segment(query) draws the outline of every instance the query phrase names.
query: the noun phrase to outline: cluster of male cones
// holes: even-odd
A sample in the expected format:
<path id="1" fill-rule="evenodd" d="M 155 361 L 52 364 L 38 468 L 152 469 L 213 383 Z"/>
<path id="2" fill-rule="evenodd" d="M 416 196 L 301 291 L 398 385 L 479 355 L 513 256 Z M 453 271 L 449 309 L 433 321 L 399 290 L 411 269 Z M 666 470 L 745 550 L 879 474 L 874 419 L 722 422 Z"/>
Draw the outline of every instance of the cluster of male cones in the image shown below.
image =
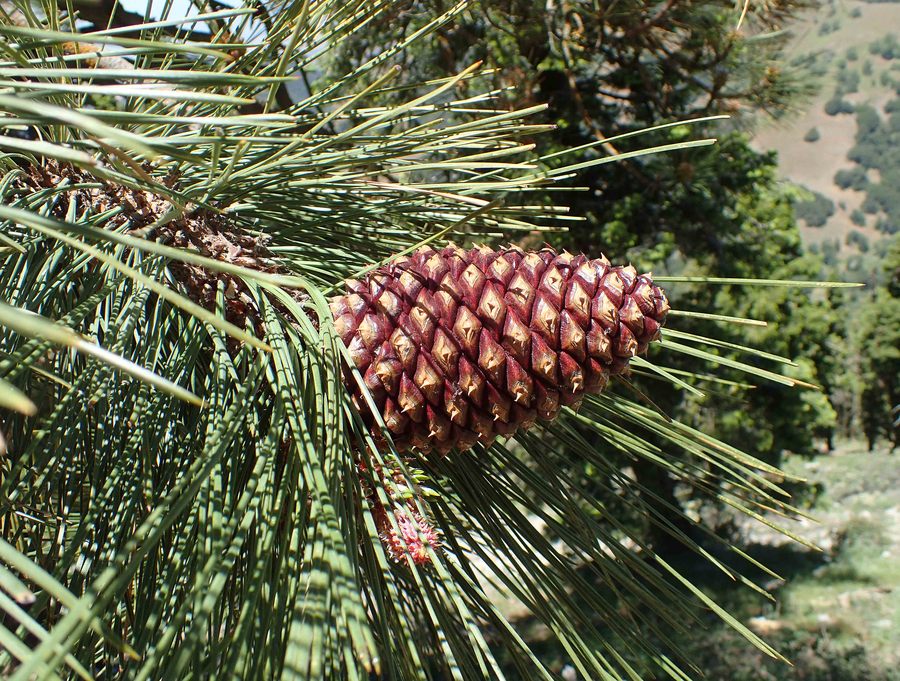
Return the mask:
<path id="1" fill-rule="evenodd" d="M 603 391 L 611 377 L 626 372 L 630 359 L 658 338 L 669 308 L 665 295 L 648 274 L 639 275 L 632 266 L 612 266 L 605 257 L 594 259 L 548 249 L 528 252 L 512 247 L 495 250 L 485 246 L 466 250 L 452 244 L 440 249 L 424 247 L 409 257 L 399 257 L 361 279 L 345 281 L 346 292 L 330 300 L 334 324 L 399 452 L 414 447 L 424 452 L 468 449 L 479 442 L 489 446 L 497 435 L 508 436 L 539 421 L 554 420 L 563 405 L 577 408 L 584 395 Z M 428 562 L 426 545 L 437 546 L 437 534 L 410 502 L 393 504 L 396 528 L 388 520 L 385 508 L 368 494 L 382 538 L 391 556 L 399 561 L 407 552 L 417 563 Z M 359 384 L 348 371 L 346 383 L 361 413 L 367 416 L 374 432 L 379 432 Z"/>

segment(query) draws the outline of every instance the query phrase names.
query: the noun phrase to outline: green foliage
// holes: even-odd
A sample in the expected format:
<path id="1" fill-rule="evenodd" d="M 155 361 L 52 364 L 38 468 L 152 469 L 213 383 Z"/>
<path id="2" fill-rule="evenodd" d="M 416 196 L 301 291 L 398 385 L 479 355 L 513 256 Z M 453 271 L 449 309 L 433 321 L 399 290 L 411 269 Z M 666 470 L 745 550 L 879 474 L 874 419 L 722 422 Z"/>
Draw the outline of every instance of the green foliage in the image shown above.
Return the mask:
<path id="1" fill-rule="evenodd" d="M 879 216 L 875 223 L 875 229 L 887 235 L 892 235 L 900 232 L 900 223 L 896 222 L 892 217 Z"/>
<path id="2" fill-rule="evenodd" d="M 794 207 L 797 218 L 805 221 L 808 226 L 813 227 L 821 227 L 825 225 L 827 221 L 835 213 L 835 206 L 833 201 L 822 194 L 814 191 L 806 190 L 804 191 L 812 196 L 809 199 L 796 202 Z"/>
<path id="3" fill-rule="evenodd" d="M 838 264 L 840 249 L 841 251 L 841 245 L 839 239 L 834 239 L 830 240 L 826 240 L 822 242 L 821 251 L 824 264 L 828 266 L 833 267 Z"/>
<path id="4" fill-rule="evenodd" d="M 880 438 L 887 438 L 896 448 L 900 443 L 900 430 L 895 422 L 895 410 L 900 401 L 900 284 L 900 236 L 895 235 L 884 259 L 883 275 L 874 291 L 854 301 L 847 324 L 849 342 L 844 353 L 844 360 L 852 367 L 852 371 L 842 378 L 843 388 L 850 396 L 849 401 L 855 405 L 853 415 L 872 448 Z"/>
<path id="5" fill-rule="evenodd" d="M 838 413 L 838 431 L 846 437 L 867 437 L 871 448 L 883 437 L 896 443 L 895 405 L 897 401 L 895 378 L 900 368 L 897 364 L 895 348 L 900 340 L 894 331 L 897 321 L 897 301 L 884 288 L 890 272 L 898 266 L 896 236 L 873 240 L 859 230 L 851 230 L 844 241 L 854 249 L 840 263 L 852 279 L 866 282 L 870 289 L 847 296 L 839 295 L 836 300 L 843 318 L 842 333 L 848 341 L 833 345 L 833 371 L 830 390 L 833 405 Z M 825 241 L 825 260 L 837 267 L 839 246 L 837 242 Z M 891 234 L 892 227 L 885 216 L 879 215 L 875 227 Z M 850 215 L 854 223 L 866 223 L 863 211 L 855 211 Z"/>
<path id="6" fill-rule="evenodd" d="M 855 109 L 854 105 L 837 94 L 827 101 L 824 107 L 824 110 L 827 115 L 832 116 L 843 114 L 850 114 L 854 113 Z"/>
<path id="7" fill-rule="evenodd" d="M 804 141 L 811 143 L 817 142 L 821 136 L 818 128 L 814 127 L 808 130 L 803 137 Z"/>
<path id="8" fill-rule="evenodd" d="M 814 299 L 785 290 L 775 291 L 765 296 L 735 297 L 733 292 L 724 290 L 717 295 L 717 303 L 738 305 L 741 315 L 754 319 L 775 318 L 782 320 L 777 328 L 751 329 L 737 337 L 750 344 L 762 342 L 775 354 L 793 358 L 796 364 L 786 372 L 796 379 L 825 388 L 824 392 L 805 392 L 795 401 L 781 385 L 760 385 L 752 390 L 731 390 L 728 394 L 719 396 L 723 403 L 716 406 L 717 414 L 715 432 L 726 441 L 743 443 L 750 450 L 772 462 L 779 462 L 782 450 L 809 454 L 811 444 L 816 438 L 827 437 L 836 425 L 836 415 L 827 397 L 834 361 L 830 350 L 842 333 L 839 315 L 829 297 Z M 805 257 L 786 263 L 773 272 L 773 276 L 789 278 L 816 275 L 821 264 L 815 258 Z"/>
<path id="9" fill-rule="evenodd" d="M 868 238 L 858 230 L 851 230 L 847 235 L 845 241 L 847 245 L 854 246 L 861 252 L 864 253 L 868 252 L 870 247 Z"/>
<path id="10" fill-rule="evenodd" d="M 900 56 L 900 44 L 895 33 L 890 33 L 876 40 L 869 44 L 869 54 L 880 56 L 883 59 L 890 60 L 897 56 Z"/>
<path id="11" fill-rule="evenodd" d="M 860 73 L 854 69 L 844 68 L 839 68 L 837 75 L 837 86 L 834 96 L 837 100 L 846 94 L 850 94 L 858 92 L 860 77 Z"/>
<path id="12" fill-rule="evenodd" d="M 804 508 L 817 522 L 798 526 L 798 531 L 817 537 L 823 550 L 805 550 L 780 542 L 777 536 L 751 530 L 754 541 L 747 549 L 755 557 L 780 564 L 782 578 L 766 584 L 778 603 L 767 603 L 744 598 L 711 574 L 706 582 L 712 593 L 734 594 L 729 604 L 751 626 L 786 652 L 794 666 L 784 669 L 752 651 L 742 651 L 740 640 L 712 622 L 704 637 L 683 642 L 696 651 L 699 667 L 709 679 L 766 679 L 770 681 L 816 679 L 849 681 L 865 679 L 896 681 L 899 677 L 895 659 L 899 623 L 895 617 L 900 573 L 894 557 L 900 544 L 891 510 L 900 500 L 900 469 L 896 465 L 896 456 L 883 449 L 868 453 L 853 442 L 840 445 L 831 455 L 813 460 L 792 456 L 786 468 L 808 479 Z M 738 522 L 736 531 L 750 529 Z"/>
<path id="13" fill-rule="evenodd" d="M 867 195 L 863 201 L 861 208 L 864 214 L 874 215 L 878 213 L 880 208 L 878 203 L 871 195 Z"/>
<path id="14" fill-rule="evenodd" d="M 900 297 L 892 295 L 885 289 L 880 289 L 859 311 L 859 347 L 863 357 L 861 370 L 862 426 L 871 449 L 880 436 L 890 439 L 894 447 L 900 446 L 900 434 L 894 423 L 894 410 L 900 403 Z"/>
<path id="15" fill-rule="evenodd" d="M 871 105 L 861 105 L 856 111 L 857 133 L 857 142 L 863 142 L 876 135 L 881 127 L 881 119 L 876 110 Z"/>
<path id="16" fill-rule="evenodd" d="M 849 169 L 841 169 L 835 174 L 834 181 L 835 185 L 842 189 L 852 189 L 858 191 L 864 191 L 868 184 L 866 169 L 859 166 L 855 166 Z"/>
<path id="17" fill-rule="evenodd" d="M 894 98 L 885 109 L 888 115 L 886 122 L 874 108 L 868 105 L 861 106 L 857 112 L 857 131 L 854 145 L 848 153 L 848 158 L 858 165 L 852 169 L 839 171 L 834 180 L 838 186 L 867 191 L 862 208 L 864 212 L 871 214 L 883 213 L 876 222 L 876 228 L 888 234 L 894 233 L 900 224 L 900 115 L 895 104 L 900 98 Z M 878 182 L 868 180 L 867 169 L 878 170 Z"/>
<path id="18" fill-rule="evenodd" d="M 840 21 L 837 19 L 832 20 L 823 22 L 819 27 L 818 32 L 818 36 L 825 36 L 835 32 L 839 31 L 841 27 Z"/>

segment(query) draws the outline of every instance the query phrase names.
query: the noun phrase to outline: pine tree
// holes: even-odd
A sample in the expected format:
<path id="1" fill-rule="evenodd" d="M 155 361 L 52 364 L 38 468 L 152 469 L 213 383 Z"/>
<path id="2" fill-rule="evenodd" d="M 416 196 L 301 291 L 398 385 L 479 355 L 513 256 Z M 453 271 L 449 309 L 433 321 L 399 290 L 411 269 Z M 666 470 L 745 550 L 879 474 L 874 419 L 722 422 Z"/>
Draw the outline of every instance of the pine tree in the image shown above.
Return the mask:
<path id="1" fill-rule="evenodd" d="M 862 430 L 871 452 L 882 437 L 889 441 L 892 450 L 900 447 L 900 236 L 893 236 L 883 264 L 883 282 L 868 296 L 857 303 L 854 313 L 848 322 L 848 334 L 852 340 L 852 347 L 859 355 L 855 385 L 861 409 L 859 414 Z"/>
<path id="2" fill-rule="evenodd" d="M 0 669 L 11 678 L 493 678 L 553 678 L 494 601 L 496 591 L 517 599 L 547 626 L 585 678 L 612 679 L 646 673 L 684 678 L 670 637 L 691 627 L 702 607 L 713 610 L 769 655 L 778 655 L 639 539 L 566 471 L 574 451 L 598 471 L 593 484 L 616 489 L 620 504 L 712 561 L 711 555 L 677 530 L 678 508 L 660 514 L 606 453 L 625 454 L 700 489 L 716 478 L 724 501 L 739 510 L 792 512 L 767 465 L 662 414 L 630 384 L 624 365 L 690 391 L 698 389 L 666 368 L 664 352 L 722 361 L 676 327 L 698 317 L 666 306 L 659 287 L 680 279 L 639 277 L 630 267 L 611 268 L 599 254 L 536 256 L 571 278 L 588 262 L 607 293 L 624 285 L 594 354 L 587 350 L 577 382 L 575 369 L 552 380 L 607 389 L 559 411 L 558 418 L 515 433 L 485 424 L 481 443 L 455 436 L 446 453 L 394 440 L 386 385 L 407 374 L 383 372 L 362 352 L 341 320 L 364 289 L 428 255 L 459 253 L 444 241 L 532 233 L 557 224 L 558 210 L 529 202 L 530 192 L 611 158 L 572 155 L 552 171 L 537 171 L 524 139 L 541 131 L 523 112 L 495 108 L 491 93 L 477 94 L 479 66 L 411 87 L 375 71 L 466 8 L 457 4 L 319 89 L 298 95 L 294 84 L 337 45 L 397 10 L 396 2 L 325 1 L 208 8 L 194 16 L 134 17 L 107 3 L 70 15 L 81 4 L 3 5 L 0 164 L 0 333 L 4 451 L 0 473 Z M 729 365 L 762 380 L 797 383 L 789 377 L 729 359 Z M 562 366 L 565 340 L 555 327 L 542 358 Z M 530 359 L 528 399 L 550 394 L 533 376 L 543 365 Z M 518 272 L 528 255 L 506 250 L 503 261 Z M 532 318 L 541 324 L 554 315 L 534 302 Z M 665 315 L 672 318 L 661 344 L 651 344 Z M 498 318 L 475 307 L 479 325 L 499 324 Z M 386 92 L 399 98 L 387 107 L 367 103 Z M 676 145 L 685 150 L 709 143 L 699 138 Z M 698 285 L 742 284 L 702 277 Z M 467 114 L 464 122 L 443 117 L 449 111 Z M 585 428 L 603 447 L 586 446 Z M 460 387 L 449 369 L 443 385 Z M 467 329 L 447 339 L 463 345 Z M 615 344 L 608 359 L 599 344 Z M 715 563 L 737 579 L 738 569 Z M 402 313 L 415 304 L 398 298 Z"/>

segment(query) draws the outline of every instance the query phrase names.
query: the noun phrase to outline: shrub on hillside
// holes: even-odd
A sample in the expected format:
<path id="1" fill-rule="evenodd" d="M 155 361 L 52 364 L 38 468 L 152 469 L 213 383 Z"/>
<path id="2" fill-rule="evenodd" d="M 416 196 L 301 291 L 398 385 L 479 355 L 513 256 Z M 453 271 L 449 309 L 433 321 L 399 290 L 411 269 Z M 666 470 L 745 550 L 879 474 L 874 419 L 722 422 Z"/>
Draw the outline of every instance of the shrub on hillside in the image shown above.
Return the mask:
<path id="1" fill-rule="evenodd" d="M 819 28 L 818 33 L 821 37 L 837 31 L 841 29 L 840 20 L 836 19 L 832 21 L 827 21 L 822 23 Z"/>
<path id="2" fill-rule="evenodd" d="M 804 220 L 809 227 L 821 227 L 825 225 L 827 221 L 835 212 L 835 206 L 834 202 L 818 192 L 811 192 L 812 198 L 808 200 L 797 202 L 795 205 L 795 213 L 798 219 Z"/>
<path id="3" fill-rule="evenodd" d="M 836 98 L 843 95 L 858 92 L 860 79 L 860 75 L 856 70 L 843 68 L 839 70 L 837 79 L 838 83 L 835 94 Z"/>
<path id="4" fill-rule="evenodd" d="M 887 235 L 893 235 L 900 232 L 900 223 L 894 221 L 887 217 L 882 216 L 878 218 L 875 224 L 875 229 Z"/>
<path id="5" fill-rule="evenodd" d="M 841 249 L 840 242 L 836 239 L 832 240 L 827 240 L 822 242 L 821 247 L 822 258 L 826 265 L 831 266 L 836 265 L 839 259 L 839 254 Z"/>
<path id="6" fill-rule="evenodd" d="M 882 183 L 876 184 L 870 184 L 867 189 L 867 199 L 870 198 L 877 204 L 878 208 L 892 218 L 894 222 L 900 222 L 900 187 L 892 183 L 885 182 L 883 177 Z"/>
<path id="7" fill-rule="evenodd" d="M 895 34 L 890 33 L 874 41 L 869 46 L 869 50 L 870 54 L 881 56 L 883 59 L 890 60 L 896 56 L 900 55 L 900 44 Z"/>
<path id="8" fill-rule="evenodd" d="M 875 108 L 868 104 L 863 104 L 856 108 L 857 128 L 857 139 L 866 139 L 879 132 L 881 125 L 881 119 Z"/>
<path id="9" fill-rule="evenodd" d="M 821 136 L 818 128 L 814 127 L 810 128 L 804 136 L 804 141 L 811 143 L 813 143 L 819 140 Z"/>
<path id="10" fill-rule="evenodd" d="M 837 172 L 834 177 L 834 182 L 840 189 L 852 189 L 858 191 L 864 190 L 868 184 L 868 180 L 866 170 L 858 165 L 848 169 L 842 169 Z"/>
<path id="11" fill-rule="evenodd" d="M 849 246 L 855 246 L 861 253 L 865 253 L 869 251 L 870 246 L 868 238 L 858 230 L 852 230 L 846 235 L 845 243 Z"/>
<path id="12" fill-rule="evenodd" d="M 834 116 L 840 114 L 849 114 L 854 113 L 855 109 L 852 103 L 844 99 L 837 94 L 826 102 L 824 109 L 826 114 L 830 116 Z"/>

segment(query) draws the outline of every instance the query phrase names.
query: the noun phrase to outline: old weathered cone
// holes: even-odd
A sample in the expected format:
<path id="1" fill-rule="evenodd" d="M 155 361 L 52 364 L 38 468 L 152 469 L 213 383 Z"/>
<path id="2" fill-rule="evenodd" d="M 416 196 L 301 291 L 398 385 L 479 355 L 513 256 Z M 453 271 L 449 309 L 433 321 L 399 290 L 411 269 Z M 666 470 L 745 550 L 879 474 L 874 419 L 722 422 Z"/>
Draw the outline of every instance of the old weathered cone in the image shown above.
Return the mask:
<path id="1" fill-rule="evenodd" d="M 585 393 L 600 393 L 611 377 L 626 371 L 630 359 L 658 338 L 669 307 L 665 295 L 648 274 L 638 275 L 633 266 L 613 267 L 605 257 L 594 259 L 548 249 L 528 253 L 516 247 L 495 250 L 485 246 L 466 250 L 451 244 L 440 250 L 424 247 L 409 257 L 399 257 L 360 280 L 347 280 L 346 293 L 330 300 L 334 323 L 400 452 L 411 447 L 446 452 L 453 448 L 467 449 L 477 442 L 488 444 L 498 435 L 509 435 L 540 420 L 553 420 L 563 405 L 577 407 Z M 349 375 L 347 383 L 362 413 L 368 413 L 359 384 Z"/>

